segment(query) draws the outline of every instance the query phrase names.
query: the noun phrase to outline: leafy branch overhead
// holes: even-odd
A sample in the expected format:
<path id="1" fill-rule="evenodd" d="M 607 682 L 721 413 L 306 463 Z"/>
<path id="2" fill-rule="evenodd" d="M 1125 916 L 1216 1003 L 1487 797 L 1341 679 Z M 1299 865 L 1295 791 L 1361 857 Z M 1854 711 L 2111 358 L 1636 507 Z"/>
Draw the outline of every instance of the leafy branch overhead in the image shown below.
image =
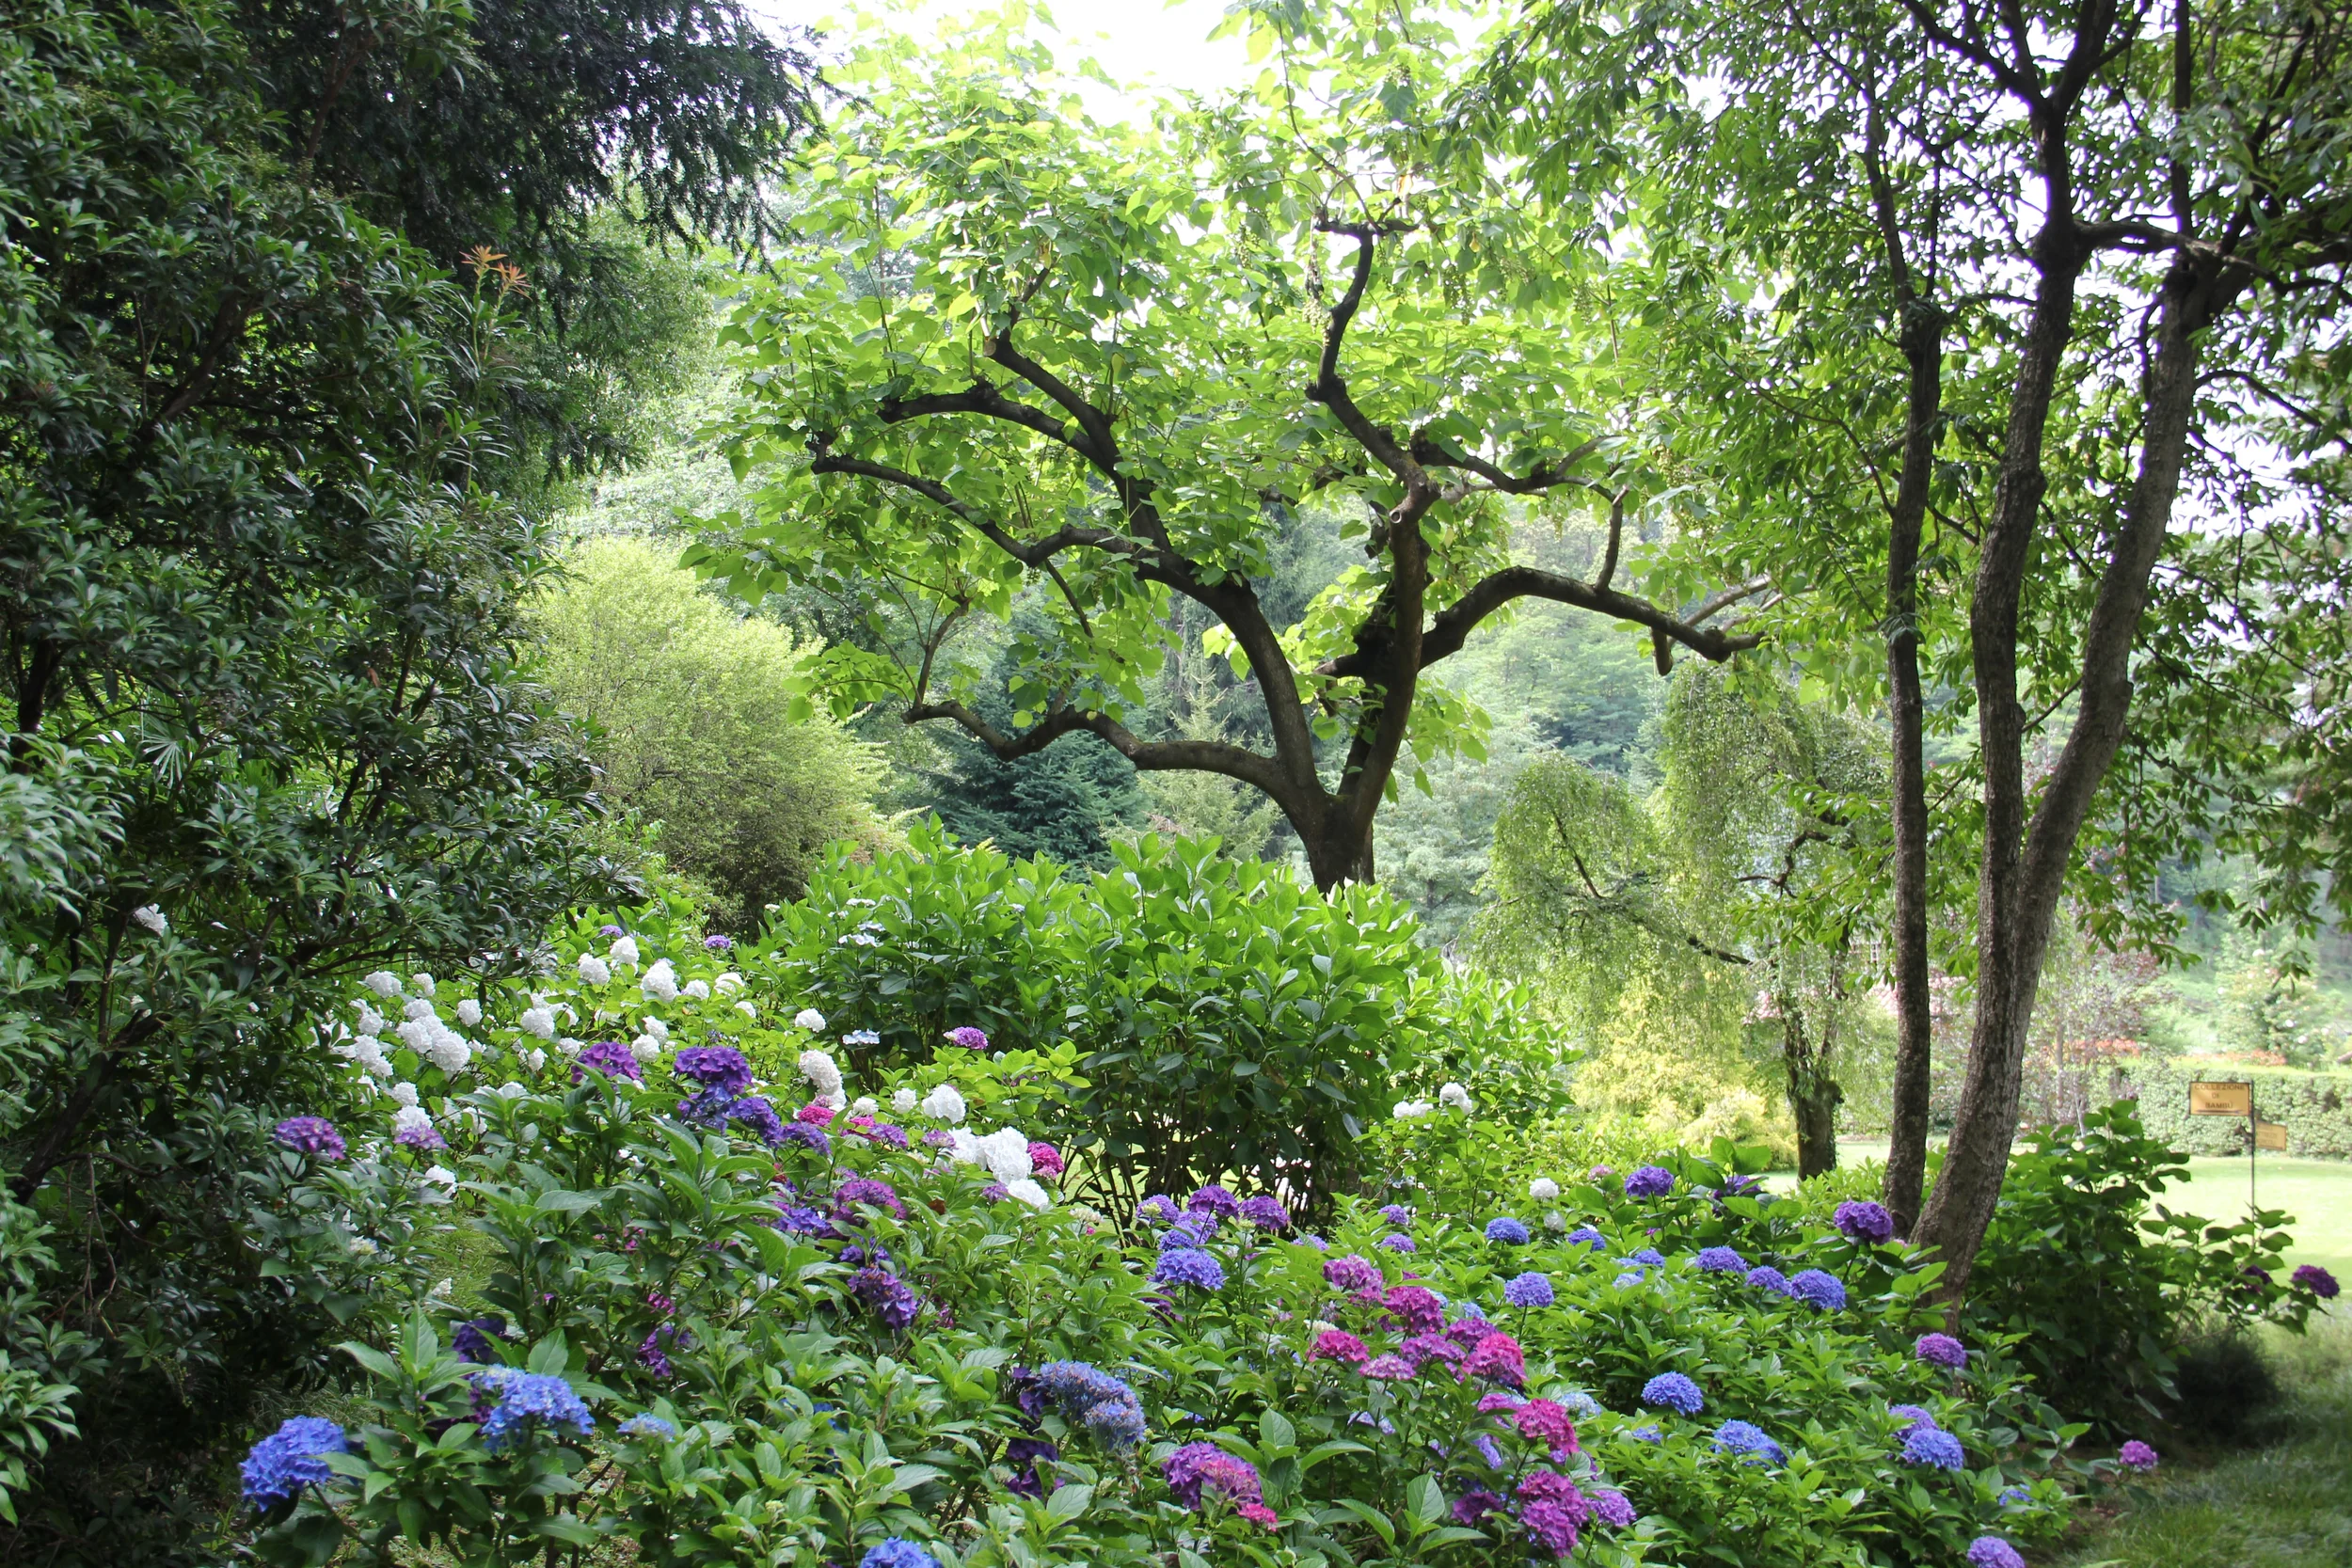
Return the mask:
<path id="1" fill-rule="evenodd" d="M 1148 769 L 1199 769 L 1244 781 L 1274 799 L 1301 836 L 1319 883 L 1370 876 L 1372 819 L 1408 760 L 1477 745 L 1478 714 L 1424 675 L 1515 600 L 1552 599 L 1647 629 L 1662 670 L 1677 646 L 1714 660 L 1755 643 L 1725 614 L 1770 588 L 1758 578 L 1671 606 L 1642 594 L 1644 546 L 1668 525 L 1671 474 L 1652 459 L 1660 445 L 1626 415 L 1614 366 L 1650 325 L 1618 310 L 1586 238 L 1528 220 L 1528 193 L 1437 112 L 1464 59 L 1449 26 L 1388 11 L 1335 32 L 1249 20 L 1269 65 L 1252 93 L 1165 104 L 1151 129 L 1097 125 L 1030 47 L 1001 32 L 968 35 L 930 55 L 896 40 L 868 45 L 846 79 L 864 94 L 814 152 L 801 234 L 729 329 L 748 372 L 744 399 L 724 434 L 739 469 L 763 476 L 748 515 L 726 516 L 690 560 L 753 598 L 778 585 L 884 583 L 899 612 L 870 647 L 830 649 L 817 682 L 839 709 L 892 702 L 910 722 L 948 720 L 1011 758 L 1085 731 Z M 1263 701 L 1271 748 L 1143 733 L 1144 684 L 1161 666 L 1178 597 L 1215 617 L 1208 640 Z M 1340 512 L 1365 553 L 1294 626 L 1277 625 L 1260 595 L 1282 525 L 1303 508 Z M 1043 612 L 1013 633 L 1013 726 L 988 722 L 954 638 L 977 617 L 1007 623 L 1017 600 Z M 1523 540 L 1581 514 L 1606 518 L 1607 546 L 1589 578 L 1526 560 Z"/>

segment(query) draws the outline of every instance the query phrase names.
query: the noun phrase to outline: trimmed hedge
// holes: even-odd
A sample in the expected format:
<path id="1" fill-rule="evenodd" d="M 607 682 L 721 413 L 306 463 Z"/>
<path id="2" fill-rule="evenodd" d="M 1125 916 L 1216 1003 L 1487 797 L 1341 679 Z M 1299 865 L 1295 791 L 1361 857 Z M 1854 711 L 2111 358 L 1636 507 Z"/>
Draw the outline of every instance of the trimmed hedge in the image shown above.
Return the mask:
<path id="1" fill-rule="evenodd" d="M 2141 1120 L 2151 1134 L 2199 1156 L 2240 1153 L 2246 1148 L 2246 1122 L 2242 1119 L 2188 1115 L 2188 1085 L 2196 1079 L 2242 1079 L 2253 1082 L 2256 1109 L 2264 1120 L 2283 1124 L 2288 1130 L 2288 1154 L 2306 1157 L 2352 1158 L 2352 1072 L 2315 1072 L 2188 1060 L 2143 1062 L 2118 1069 L 2116 1098 L 2137 1098 Z"/>

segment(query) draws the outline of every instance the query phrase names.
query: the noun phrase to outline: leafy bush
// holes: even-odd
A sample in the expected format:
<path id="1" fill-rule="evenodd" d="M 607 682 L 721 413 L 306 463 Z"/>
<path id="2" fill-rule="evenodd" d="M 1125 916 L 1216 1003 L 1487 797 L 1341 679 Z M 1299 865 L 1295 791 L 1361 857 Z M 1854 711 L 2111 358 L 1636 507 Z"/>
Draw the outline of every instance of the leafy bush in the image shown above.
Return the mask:
<path id="1" fill-rule="evenodd" d="M 2269 1210 L 2230 1225 L 2174 1212 L 2157 1200 L 2167 1182 L 2186 1177 L 2182 1153 L 2144 1132 L 2129 1101 L 2121 1101 L 2073 1125 L 2039 1129 L 2011 1162 L 1970 1287 L 1964 1316 L 1972 1333 L 2016 1336 L 2022 1360 L 2068 1409 L 2120 1433 L 2163 1412 L 2174 1394 L 2177 1349 L 2193 1331 L 2267 1319 L 2299 1328 L 2313 1301 L 2307 1291 L 2280 1282 L 2286 1214 Z"/>
<path id="2" fill-rule="evenodd" d="M 2247 1124 L 2242 1118 L 2191 1116 L 2187 1111 L 2188 1085 L 2193 1080 L 2217 1076 L 2252 1080 L 2257 1108 L 2263 1118 L 2287 1127 L 2288 1154 L 2304 1157 L 2352 1158 L 2352 1071 L 2308 1072 L 2273 1069 L 2135 1061 L 2119 1068 L 2116 1083 L 2152 1135 L 2193 1155 L 2240 1154 L 2247 1150 Z"/>
<path id="3" fill-rule="evenodd" d="M 462 1064 L 429 1026 L 391 1039 L 386 995 L 367 996 L 329 1044 L 352 1062 L 325 1101 L 347 1150 L 310 1128 L 282 1132 L 326 1228 L 346 1251 L 414 1263 L 415 1236 L 446 1214 L 488 1247 L 488 1267 L 425 1294 L 390 1288 L 354 1316 L 342 1429 L 299 1420 L 261 1437 L 244 1473 L 258 1516 L 243 1542 L 269 1562 L 320 1564 L 352 1538 L 380 1556 L 402 1540 L 468 1563 L 519 1563 L 608 1542 L 645 1563 L 1105 1564 L 1496 1564 L 1567 1555 L 1602 1565 L 1733 1559 L 1748 1566 L 1952 1563 L 1976 1536 L 2044 1537 L 2060 1524 L 2067 1487 L 2097 1470 L 2067 1453 L 2074 1433 L 2027 1391 L 2010 1337 L 1974 1339 L 1960 1369 L 1921 1354 L 1937 1271 L 1753 1191 L 1732 1148 L 1629 1172 L 1557 1172 L 1525 1194 L 1418 1192 L 1411 1210 L 1344 1200 L 1327 1236 L 1308 1236 L 1262 1194 L 1245 1205 L 1220 1188 L 1145 1204 L 1132 1241 L 1065 1190 L 1024 1121 L 1070 1089 L 1030 1052 L 861 1074 L 818 1054 L 792 1057 L 816 1099 L 751 1079 L 738 1044 L 781 1053 L 801 1026 L 777 1022 L 798 1001 L 655 913 L 624 938 L 586 927 L 564 937 L 564 969 L 492 994 Z M 1430 1167 L 1470 1167 L 1498 1130 L 1448 1103 L 1404 1118 Z M 935 1093 L 947 1073 L 998 1080 L 1000 1114 Z M 631 1042 L 580 1044 L 553 1026 L 575 1019 Z M 420 1027 L 448 1000 L 398 990 Z"/>
<path id="4" fill-rule="evenodd" d="M 876 843 L 881 832 L 869 805 L 879 770 L 872 750 L 823 717 L 793 712 L 795 673 L 815 647 L 800 647 L 783 626 L 733 612 L 656 545 L 632 537 L 586 540 L 571 556 L 565 581 L 540 598 L 533 616 L 546 640 L 544 675 L 561 705 L 598 727 L 592 745 L 606 799 L 664 827 L 663 852 L 680 870 L 719 889 L 723 919 L 736 930 L 759 924 L 763 906 L 800 896 L 829 842 Z"/>

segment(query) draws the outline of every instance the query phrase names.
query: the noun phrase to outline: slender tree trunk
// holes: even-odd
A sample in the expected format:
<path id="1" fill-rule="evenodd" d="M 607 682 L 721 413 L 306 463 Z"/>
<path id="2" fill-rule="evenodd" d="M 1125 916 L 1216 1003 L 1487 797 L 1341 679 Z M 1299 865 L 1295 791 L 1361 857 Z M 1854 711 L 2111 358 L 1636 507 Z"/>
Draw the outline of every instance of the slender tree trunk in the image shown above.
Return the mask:
<path id="1" fill-rule="evenodd" d="M 1802 1180 L 1835 1171 L 1837 1163 L 1836 1115 L 1843 1097 L 1841 1087 L 1830 1077 L 1814 1077 L 1803 1084 L 1793 1065 L 1790 1071 L 1789 1098 L 1797 1130 L 1799 1176 Z"/>
<path id="2" fill-rule="evenodd" d="M 1886 626 L 1893 755 L 1890 783 L 1893 835 L 1894 960 L 1897 1026 L 1889 1149 L 1883 1196 L 1899 1235 L 1908 1235 L 1917 1218 L 1923 1195 L 1931 1062 L 1931 1004 L 1929 954 L 1928 814 L 1925 797 L 1923 751 L 1924 700 L 1919 665 L 1917 563 L 1940 420 L 1943 313 L 1931 306 L 1913 300 L 1905 307 L 1899 341 L 1909 365 L 1909 413 L 1900 477 L 1890 520 Z"/>
<path id="3" fill-rule="evenodd" d="M 2194 409 L 2200 335 L 2249 281 L 2244 270 L 2190 256 L 2178 261 L 2162 286 L 2146 388 L 2138 469 L 2113 535 L 2085 641 L 2078 716 L 2029 823 L 2025 821 L 2024 728 L 2016 699 L 2016 618 L 2031 506 L 2040 498 L 2040 416 L 2046 416 L 2050 382 L 2041 381 L 2038 409 L 2030 397 L 2044 362 L 2053 373 L 2063 335 L 2044 330 L 2056 303 L 2071 311 L 2074 268 L 2047 267 L 2026 355 L 1972 617 L 1986 777 L 1986 839 L 1979 894 L 1978 1018 L 1955 1126 L 1942 1171 L 1913 1239 L 1934 1249 L 1947 1267 L 1940 1293 L 1948 1303 L 1960 1300 L 1998 1196 L 2018 1122 L 2027 1030 L 2056 911 L 2092 797 L 2122 741 L 2131 691 L 2130 658 L 2177 491 Z M 2021 440 L 2022 416 L 2033 416 L 2029 452 Z"/>

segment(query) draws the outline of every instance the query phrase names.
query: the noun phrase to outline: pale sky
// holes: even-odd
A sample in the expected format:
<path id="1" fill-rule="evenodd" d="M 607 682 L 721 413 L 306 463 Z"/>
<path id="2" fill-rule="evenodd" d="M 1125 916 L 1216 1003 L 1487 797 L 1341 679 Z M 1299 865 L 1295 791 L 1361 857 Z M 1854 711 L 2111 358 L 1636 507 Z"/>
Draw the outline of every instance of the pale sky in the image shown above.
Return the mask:
<path id="1" fill-rule="evenodd" d="M 1207 36 L 1224 17 L 1224 0 L 1054 0 L 1030 8 L 1049 13 L 1061 40 L 1053 44 L 1057 61 L 1066 67 L 1089 55 L 1115 79 L 1141 86 L 1203 91 L 1245 86 L 1257 75 L 1238 37 L 1210 42 Z M 830 0 L 750 0 L 755 14 L 787 24 L 811 26 L 831 34 L 825 53 L 833 55 L 848 30 L 851 7 Z M 940 17 L 997 8 L 969 0 L 918 0 L 903 9 L 903 24 L 910 30 L 927 28 Z M 1110 115 L 1118 110 L 1088 93 L 1089 112 Z"/>

